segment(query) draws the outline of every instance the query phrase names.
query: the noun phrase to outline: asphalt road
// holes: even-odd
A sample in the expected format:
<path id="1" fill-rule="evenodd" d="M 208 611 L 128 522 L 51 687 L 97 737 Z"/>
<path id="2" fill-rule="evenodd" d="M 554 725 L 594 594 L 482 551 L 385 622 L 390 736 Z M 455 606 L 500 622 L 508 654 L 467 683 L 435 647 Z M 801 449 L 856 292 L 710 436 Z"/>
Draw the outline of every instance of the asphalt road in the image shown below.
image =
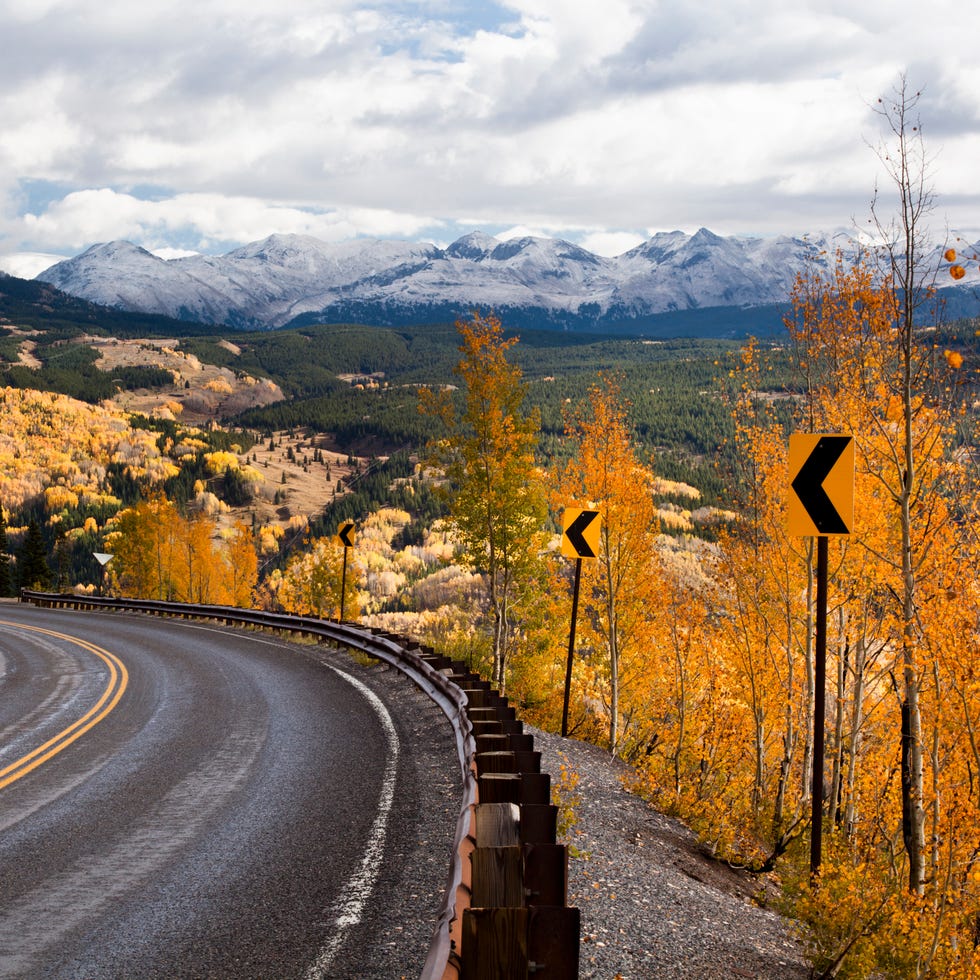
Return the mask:
<path id="1" fill-rule="evenodd" d="M 148 617 L 50 610 L 0 602 L 0 978 L 75 978 L 375 978 L 417 975 L 427 949 L 451 855 L 457 800 L 458 766 L 445 720 L 393 671 L 358 666 L 343 656 L 219 626 Z"/>

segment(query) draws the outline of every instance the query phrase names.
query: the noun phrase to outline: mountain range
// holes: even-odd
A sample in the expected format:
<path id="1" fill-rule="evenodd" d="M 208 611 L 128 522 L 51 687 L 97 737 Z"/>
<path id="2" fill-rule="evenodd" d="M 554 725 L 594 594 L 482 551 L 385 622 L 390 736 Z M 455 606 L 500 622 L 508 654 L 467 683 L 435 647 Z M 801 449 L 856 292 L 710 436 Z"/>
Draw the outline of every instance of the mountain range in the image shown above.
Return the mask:
<path id="1" fill-rule="evenodd" d="M 197 255 L 167 260 L 125 240 L 96 245 L 77 256 L 54 265 L 36 277 L 75 297 L 123 310 L 245 329 L 270 329 L 316 322 L 357 322 L 389 326 L 450 321 L 475 309 L 494 311 L 508 326 L 657 335 L 735 335 L 778 330 L 794 279 L 809 261 L 825 266 L 837 245 L 824 239 L 721 237 L 703 228 L 691 235 L 678 231 L 659 234 L 618 257 L 602 257 L 564 240 L 534 237 L 501 240 L 476 231 L 443 248 L 433 244 L 361 239 L 332 244 L 305 235 L 274 235 L 219 256 Z M 959 313 L 977 311 L 972 288 L 951 290 Z M 975 286 L 978 278 L 974 271 L 963 283 Z"/>

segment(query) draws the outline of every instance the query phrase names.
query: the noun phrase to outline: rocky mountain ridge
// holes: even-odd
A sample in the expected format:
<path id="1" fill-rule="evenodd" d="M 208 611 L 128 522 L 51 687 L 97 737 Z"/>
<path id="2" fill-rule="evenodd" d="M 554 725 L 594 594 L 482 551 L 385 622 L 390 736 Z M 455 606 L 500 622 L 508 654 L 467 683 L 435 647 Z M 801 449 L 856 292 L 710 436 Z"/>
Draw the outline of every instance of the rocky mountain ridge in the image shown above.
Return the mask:
<path id="1" fill-rule="evenodd" d="M 779 322 L 775 308 L 786 301 L 796 274 L 808 263 L 825 264 L 839 245 L 825 239 L 721 237 L 703 228 L 691 236 L 678 231 L 659 234 L 619 257 L 602 257 L 561 239 L 526 237 L 503 241 L 476 231 L 443 248 L 433 244 L 361 239 L 331 244 L 306 235 L 274 235 L 219 256 L 198 255 L 167 260 L 124 240 L 96 246 L 41 273 L 37 278 L 75 296 L 107 306 L 241 328 L 274 328 L 305 323 L 353 321 L 389 325 L 451 320 L 473 309 L 492 309 L 513 325 L 579 330 L 642 330 L 664 315 L 715 310 L 732 324 L 734 311 Z M 841 241 L 840 248 L 853 249 L 853 242 Z"/>

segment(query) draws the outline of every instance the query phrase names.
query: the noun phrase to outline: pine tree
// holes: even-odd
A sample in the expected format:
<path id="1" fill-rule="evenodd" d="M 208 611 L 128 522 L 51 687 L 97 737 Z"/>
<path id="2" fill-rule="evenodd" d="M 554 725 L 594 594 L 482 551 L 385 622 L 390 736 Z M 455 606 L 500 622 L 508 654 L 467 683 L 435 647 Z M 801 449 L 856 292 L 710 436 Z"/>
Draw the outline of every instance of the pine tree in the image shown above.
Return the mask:
<path id="1" fill-rule="evenodd" d="M 51 582 L 51 573 L 47 558 L 47 549 L 39 525 L 33 519 L 29 524 L 24 544 L 20 554 L 20 583 L 22 587 L 34 589 L 45 589 L 49 587 Z"/>
<path id="2" fill-rule="evenodd" d="M 0 597 L 9 597 L 13 591 L 13 585 L 10 568 L 10 556 L 7 550 L 8 544 L 6 531 L 7 527 L 2 507 L 0 505 Z"/>

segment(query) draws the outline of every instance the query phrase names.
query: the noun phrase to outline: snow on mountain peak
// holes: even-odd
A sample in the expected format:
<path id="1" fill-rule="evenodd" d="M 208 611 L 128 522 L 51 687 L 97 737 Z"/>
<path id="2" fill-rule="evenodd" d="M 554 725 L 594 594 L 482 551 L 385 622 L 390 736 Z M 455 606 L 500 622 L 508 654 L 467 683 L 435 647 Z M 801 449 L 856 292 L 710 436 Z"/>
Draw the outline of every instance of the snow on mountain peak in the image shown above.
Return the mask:
<path id="1" fill-rule="evenodd" d="M 358 239 L 333 244 L 308 236 L 278 233 L 220 256 L 195 255 L 166 261 L 129 242 L 102 243 L 41 273 L 37 278 L 84 299 L 124 309 L 247 327 L 279 327 L 296 318 L 400 323 L 462 315 L 475 308 L 509 311 L 537 311 L 543 318 L 573 326 L 579 316 L 590 329 L 669 311 L 708 307 L 749 306 L 786 302 L 796 273 L 828 247 L 824 240 L 722 237 L 704 228 L 691 235 L 678 231 L 660 233 L 619 257 L 605 259 L 564 240 L 527 236 L 503 241 L 479 231 L 468 233 L 444 249 L 429 243 Z"/>
<path id="2" fill-rule="evenodd" d="M 445 254 L 452 258 L 468 259 L 474 261 L 480 261 L 492 252 L 500 243 L 499 239 L 479 231 L 475 231 L 461 237 L 446 248 Z"/>

